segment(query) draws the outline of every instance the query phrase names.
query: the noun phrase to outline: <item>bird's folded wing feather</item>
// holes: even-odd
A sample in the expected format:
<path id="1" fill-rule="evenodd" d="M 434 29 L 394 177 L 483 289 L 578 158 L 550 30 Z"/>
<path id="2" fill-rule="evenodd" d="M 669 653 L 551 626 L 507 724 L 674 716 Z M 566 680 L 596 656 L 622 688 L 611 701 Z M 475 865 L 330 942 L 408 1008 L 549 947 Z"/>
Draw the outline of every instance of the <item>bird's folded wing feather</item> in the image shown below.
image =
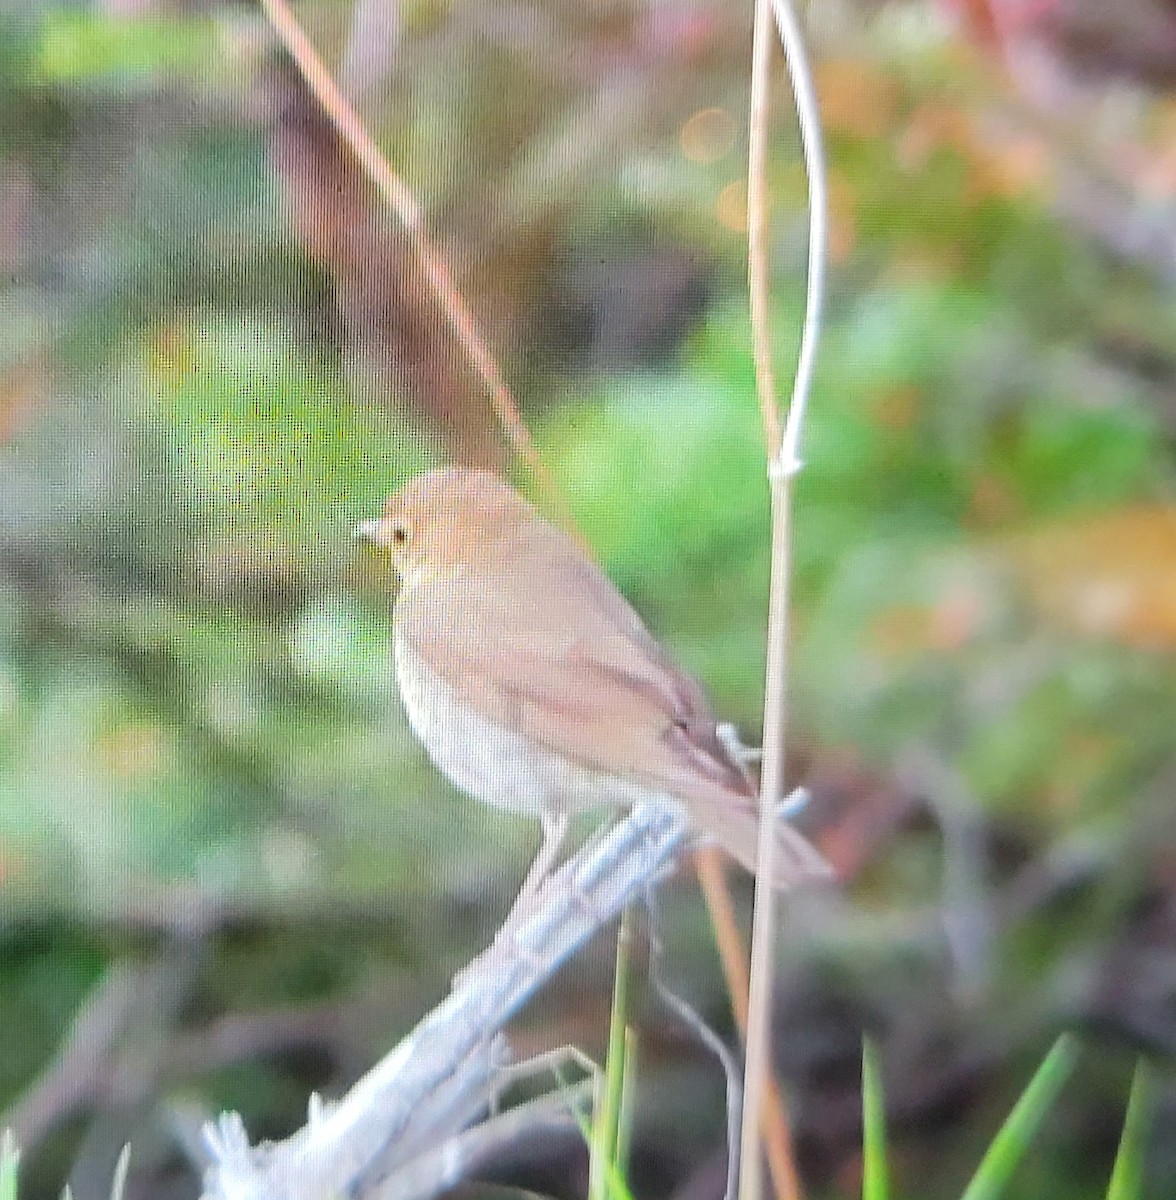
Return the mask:
<path id="1" fill-rule="evenodd" d="M 540 569 L 523 573 L 534 584 L 525 595 L 514 580 L 477 577 L 459 587 L 422 584 L 397 607 L 397 634 L 408 638 L 415 653 L 475 711 L 586 767 L 624 778 L 680 799 L 750 805 L 754 791 L 748 778 L 717 737 L 715 719 L 700 688 L 671 662 L 624 599 L 594 565 L 572 554 L 553 554 L 548 546 Z"/>

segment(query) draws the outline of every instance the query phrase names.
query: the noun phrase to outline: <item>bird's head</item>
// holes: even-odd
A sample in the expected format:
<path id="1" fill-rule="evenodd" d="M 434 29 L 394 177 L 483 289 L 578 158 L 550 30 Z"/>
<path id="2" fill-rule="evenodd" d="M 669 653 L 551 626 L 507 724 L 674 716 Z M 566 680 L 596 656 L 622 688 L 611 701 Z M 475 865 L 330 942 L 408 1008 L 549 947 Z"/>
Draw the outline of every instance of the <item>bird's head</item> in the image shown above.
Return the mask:
<path id="1" fill-rule="evenodd" d="M 510 531 L 534 512 L 508 484 L 489 471 L 452 467 L 427 471 L 414 477 L 388 500 L 380 517 L 359 524 L 356 537 L 388 552 L 404 587 L 443 577 L 451 577 L 489 561 Z"/>

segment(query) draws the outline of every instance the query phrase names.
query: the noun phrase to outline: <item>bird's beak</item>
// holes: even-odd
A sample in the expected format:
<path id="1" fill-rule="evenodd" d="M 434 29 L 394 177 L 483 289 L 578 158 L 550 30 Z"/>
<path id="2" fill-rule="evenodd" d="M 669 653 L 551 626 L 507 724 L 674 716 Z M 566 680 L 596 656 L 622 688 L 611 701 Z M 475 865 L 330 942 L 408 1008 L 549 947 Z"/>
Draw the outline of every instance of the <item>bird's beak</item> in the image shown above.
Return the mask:
<path id="1" fill-rule="evenodd" d="M 382 519 L 376 518 L 361 522 L 354 527 L 353 538 L 358 541 L 375 546 L 381 546 L 386 544 L 386 538 L 384 534 L 384 523 Z"/>

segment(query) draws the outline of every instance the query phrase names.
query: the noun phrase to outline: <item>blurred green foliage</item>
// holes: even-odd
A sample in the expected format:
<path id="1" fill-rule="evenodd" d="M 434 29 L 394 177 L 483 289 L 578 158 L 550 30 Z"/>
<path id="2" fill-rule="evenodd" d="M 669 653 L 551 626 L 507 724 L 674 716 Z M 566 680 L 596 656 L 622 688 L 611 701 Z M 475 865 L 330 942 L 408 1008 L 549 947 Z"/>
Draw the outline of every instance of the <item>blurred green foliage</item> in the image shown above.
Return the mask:
<path id="1" fill-rule="evenodd" d="M 206 20 L 152 13 L 132 19 L 112 20 L 105 13 L 80 10 L 48 10 L 40 25 L 34 71 L 44 78 L 66 82 L 100 83 L 123 90 L 157 81 L 161 75 L 198 78 L 218 56 L 213 24 Z"/>
<path id="2" fill-rule="evenodd" d="M 320 263 L 294 242 L 266 161 L 267 137 L 243 95 L 259 30 L 238 12 L 126 19 L 45 4 L 8 20 L 0 44 L 0 147 L 5 171 L 36 197 L 9 262 L 0 338 L 0 889 L 11 923 L 0 946 L 0 1095 L 10 1100 L 41 1071 L 106 968 L 211 899 L 231 913 L 193 1007 L 197 1017 L 347 998 L 395 975 L 403 1025 L 492 927 L 536 837 L 529 823 L 477 809 L 442 784 L 411 737 L 396 699 L 388 652 L 389 576 L 349 535 L 399 482 L 442 457 L 438 437 L 404 397 L 357 363 L 338 327 L 320 327 L 333 302 Z M 1143 344 L 1176 326 L 1176 300 L 1148 271 L 1119 264 L 1028 194 L 977 190 L 972 146 L 948 138 L 912 166 L 900 135 L 931 108 L 968 103 L 957 64 L 921 54 L 881 60 L 894 85 L 887 126 L 832 129 L 829 147 L 841 194 L 852 197 L 852 239 L 837 268 L 796 500 L 793 731 L 814 757 L 829 746 L 928 797 L 937 826 L 870 847 L 850 903 L 807 930 L 822 1011 L 845 1004 L 855 1028 L 796 1040 L 857 1059 L 858 1025 L 879 1012 L 886 1031 L 970 1061 L 1000 1054 L 1014 1074 L 1061 1019 L 1090 1016 L 1105 965 L 1129 950 L 1171 840 L 1168 791 L 1176 710 L 1173 644 L 1112 625 L 1093 633 L 1045 593 L 1083 557 L 1105 572 L 1092 522 L 1165 504 L 1172 490 L 1171 416 L 1162 387 L 1106 350 L 1125 330 Z M 622 158 L 555 205 L 553 241 L 628 244 L 636 211 L 718 262 L 716 303 L 660 368 L 564 374 L 538 345 L 518 367 L 542 452 L 610 575 L 752 741 L 760 717 L 769 501 L 735 236 L 712 211 L 736 166 L 687 162 L 669 139 L 647 146 L 630 129 Z M 482 135 L 517 49 L 482 64 L 465 31 L 468 88 L 436 69 L 453 13 L 433 8 L 409 21 L 410 63 L 388 83 L 390 139 L 436 200 L 471 144 L 485 179 L 521 145 L 567 146 L 567 77 L 547 89 L 537 66 L 493 137 Z M 784 144 L 774 171 L 777 363 L 787 379 L 800 332 L 801 192 Z M 276 1128 L 297 1117 L 311 1072 L 244 1060 L 197 1079 L 210 1103 L 245 1107 Z M 892 1128 L 891 1146 L 912 1143 L 931 1194 L 951 1194 L 1004 1100 L 983 1089 L 947 1136 Z M 1043 1142 L 1038 1165 L 1007 1193 L 1030 1196 L 1063 1179 L 1071 1197 L 1102 1195 L 1104 1146 L 1081 1144 L 1099 1114 Z M 1108 1018 L 1118 1032 L 1171 1051 L 1171 1020 L 1129 987 Z M 1035 905 L 1019 901 L 1027 873 L 1078 864 Z M 662 97 L 667 106 L 705 78 L 741 95 L 742 79 L 718 62 Z M 1114 1048 L 1090 1096 L 1122 1109 Z M 1129 570 L 1149 553 L 1132 519 L 1119 540 Z M 985 849 L 961 861 L 957 843 L 971 829 Z M 495 208 L 475 189 L 465 203 L 481 216 Z M 513 177 L 548 177 L 528 158 Z"/>

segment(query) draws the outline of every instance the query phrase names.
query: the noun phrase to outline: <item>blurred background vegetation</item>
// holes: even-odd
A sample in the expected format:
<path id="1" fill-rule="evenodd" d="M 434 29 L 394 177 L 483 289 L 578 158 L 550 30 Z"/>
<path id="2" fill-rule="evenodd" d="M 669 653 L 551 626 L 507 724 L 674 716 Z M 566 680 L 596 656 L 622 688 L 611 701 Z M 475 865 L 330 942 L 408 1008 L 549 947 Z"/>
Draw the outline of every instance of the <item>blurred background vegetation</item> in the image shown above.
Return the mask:
<path id="1" fill-rule="evenodd" d="M 4 0 L 0 18 L 0 1104 L 25 1148 L 26 1195 L 104 1196 L 119 1147 L 135 1147 L 129 1196 L 194 1197 L 199 1181 L 187 1156 L 208 1113 L 236 1106 L 255 1135 L 281 1136 L 301 1122 L 310 1089 L 341 1089 L 410 1027 L 497 926 L 538 837 L 528 822 L 488 813 L 444 786 L 408 733 L 388 662 L 388 577 L 351 545 L 350 528 L 420 466 L 456 458 L 513 470 L 484 398 L 421 282 L 412 247 L 369 192 L 251 5 L 199 0 Z M 812 1197 L 858 1194 L 861 1033 L 881 1045 L 898 1179 L 918 1197 L 957 1193 L 1032 1065 L 1063 1026 L 1084 1033 L 1084 1062 L 1012 1195 L 1102 1196 L 1137 1050 L 1160 1064 L 1148 1178 L 1154 1196 L 1176 1192 L 1176 496 L 1176 12 L 1170 0 L 812 0 L 808 10 L 832 176 L 833 287 L 798 496 L 795 771 L 814 791 L 803 822 L 836 865 L 844 890 L 790 902 L 782 941 L 778 1063 L 792 1106 L 800 1167 Z M 306 0 L 297 10 L 396 167 L 413 187 L 520 394 L 543 453 L 607 570 L 751 741 L 758 735 L 767 572 L 767 499 L 743 293 L 743 137 L 750 13 L 718 0 Z M 720 1195 L 724 1128 L 721 1072 L 651 994 L 643 1004 L 633 1187 L 642 1198 Z M 790 98 L 781 71 L 772 170 L 777 357 L 786 378 L 799 340 L 806 215 Z M 607 1023 L 612 953 L 603 938 L 521 1022 L 520 1053 L 573 1041 L 599 1056 Z M 732 1030 L 704 909 L 685 870 L 664 897 L 669 973 L 721 1031 Z M 519 1146 L 501 1181 L 565 1196 L 584 1194 L 584 1152 L 572 1142 Z"/>

